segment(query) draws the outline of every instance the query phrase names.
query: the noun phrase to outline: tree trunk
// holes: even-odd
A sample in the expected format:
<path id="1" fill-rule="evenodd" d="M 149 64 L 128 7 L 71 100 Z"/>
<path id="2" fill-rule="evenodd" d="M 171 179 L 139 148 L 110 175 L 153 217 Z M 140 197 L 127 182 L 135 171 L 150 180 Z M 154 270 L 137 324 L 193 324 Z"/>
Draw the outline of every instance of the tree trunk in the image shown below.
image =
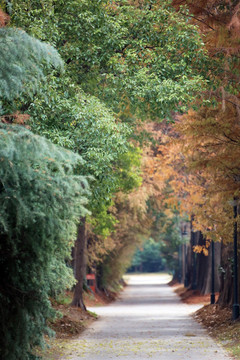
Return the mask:
<path id="1" fill-rule="evenodd" d="M 232 267 L 233 251 L 233 246 L 232 244 L 224 245 L 222 243 L 222 259 L 221 264 L 222 268 L 221 277 L 221 281 L 220 294 L 219 298 L 218 303 L 223 306 L 230 305 L 233 303 L 233 271 Z"/>
<path id="2" fill-rule="evenodd" d="M 191 267 L 192 259 L 192 252 L 191 243 L 189 242 L 186 249 L 185 272 L 185 279 L 184 284 L 187 289 L 190 285 L 191 287 L 191 281 L 192 265 Z"/>
<path id="3" fill-rule="evenodd" d="M 206 256 L 202 253 L 198 254 L 194 254 L 193 249 L 194 245 L 205 245 L 205 239 L 200 231 L 195 232 L 191 231 L 190 245 L 188 251 L 186 262 L 186 282 L 190 289 L 199 290 L 202 294 L 206 294 L 211 292 L 212 273 L 212 258 L 211 247 L 210 247 L 208 256 Z M 220 288 L 220 278 L 218 268 L 220 264 L 221 258 L 221 243 L 215 243 L 215 291 L 218 292 Z"/>
<path id="4" fill-rule="evenodd" d="M 191 230 L 190 245 L 189 262 L 189 266 L 188 273 L 189 283 L 190 289 L 195 290 L 196 290 L 197 286 L 197 255 L 193 250 L 194 246 L 198 244 L 198 239 L 199 235 L 198 232 L 194 232 L 192 228 L 192 220 L 191 223 Z"/>
<path id="5" fill-rule="evenodd" d="M 211 283 L 211 254 L 209 250 L 209 255 L 205 256 L 203 253 L 197 254 L 197 278 L 196 280 L 197 288 L 202 294 L 204 291 L 204 287 L 205 287 L 207 283 Z M 205 240 L 201 232 L 198 231 L 198 238 L 197 245 L 204 246 L 205 244 Z M 209 292 L 211 291 L 211 287 L 210 286 Z"/>
<path id="6" fill-rule="evenodd" d="M 74 252 L 74 272 L 77 283 L 74 290 L 74 294 L 73 299 L 71 305 L 74 306 L 79 307 L 84 310 L 86 310 L 86 308 L 83 299 L 83 288 L 84 280 L 86 269 L 86 228 L 85 229 L 86 222 L 86 218 L 84 217 L 85 218 L 81 218 L 78 227 L 77 235 L 77 239 L 75 243 Z"/>
<path id="7" fill-rule="evenodd" d="M 201 293 L 204 294 L 208 294 L 211 292 L 212 288 L 212 246 L 210 246 L 209 253 L 207 257 L 207 261 L 206 268 L 208 269 L 201 288 Z M 215 262 L 214 271 L 215 276 L 214 277 L 214 288 L 215 292 L 219 292 L 220 288 L 220 280 L 219 269 L 218 271 L 221 261 L 221 244 L 220 242 L 216 242 L 214 243 L 215 251 L 214 258 Z"/>

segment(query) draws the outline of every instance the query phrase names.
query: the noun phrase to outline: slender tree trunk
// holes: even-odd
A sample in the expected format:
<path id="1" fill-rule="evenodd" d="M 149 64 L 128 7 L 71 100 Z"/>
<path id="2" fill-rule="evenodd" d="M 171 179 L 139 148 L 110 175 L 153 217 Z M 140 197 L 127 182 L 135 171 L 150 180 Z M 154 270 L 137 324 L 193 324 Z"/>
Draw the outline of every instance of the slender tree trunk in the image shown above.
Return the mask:
<path id="1" fill-rule="evenodd" d="M 86 269 L 86 227 L 86 219 L 85 217 L 80 219 L 80 222 L 78 226 L 77 239 L 75 243 L 74 252 L 74 271 L 77 282 L 76 286 L 75 286 L 73 299 L 71 305 L 74 306 L 79 307 L 84 310 L 86 310 L 86 308 L 83 299 L 83 288 L 84 280 Z"/>
<path id="2" fill-rule="evenodd" d="M 190 267 L 189 271 L 190 271 L 189 277 L 190 283 L 189 282 L 190 287 L 192 290 L 196 290 L 197 288 L 197 254 L 193 251 L 194 247 L 194 246 L 198 244 L 199 233 L 192 230 L 192 220 L 191 222 L 191 228 L 190 247 L 190 257 L 191 264 L 190 262 Z"/>
<path id="3" fill-rule="evenodd" d="M 211 279 L 211 262 L 208 260 L 212 257 L 211 256 L 210 252 L 208 256 L 206 256 L 202 253 L 199 254 L 197 254 L 197 281 L 196 279 L 197 289 L 202 293 L 203 293 L 203 289 L 206 282 L 208 283 Z M 198 232 L 198 238 L 197 245 L 204 246 L 205 244 L 205 240 L 201 232 Z"/>
<path id="4" fill-rule="evenodd" d="M 204 278 L 203 284 L 200 290 L 202 294 L 208 294 L 211 292 L 212 288 L 212 246 L 211 247 L 210 245 L 209 254 L 206 258 L 207 262 L 206 266 L 207 272 Z M 214 259 L 215 264 L 214 269 L 214 288 L 215 292 L 219 292 L 220 288 L 220 280 L 219 269 L 218 271 L 221 261 L 221 243 L 217 241 L 214 245 L 215 249 Z"/>
<path id="5" fill-rule="evenodd" d="M 192 266 L 191 267 L 192 260 L 192 253 L 191 244 L 189 240 L 189 244 L 187 246 L 186 256 L 185 273 L 185 286 L 188 288 L 191 284 L 191 278 Z"/>
<path id="6" fill-rule="evenodd" d="M 197 288 L 201 293 L 205 295 L 210 293 L 212 289 L 212 246 L 210 246 L 208 256 L 206 256 L 202 253 L 198 254 L 197 257 Z M 220 288 L 220 278 L 218 269 L 220 265 L 221 259 L 221 245 L 220 241 L 215 243 L 214 266 L 214 284 L 215 292 L 218 292 Z M 205 245 L 206 241 L 201 232 L 199 232 L 198 245 Z"/>
<path id="7" fill-rule="evenodd" d="M 193 232 L 192 230 L 191 234 L 190 245 L 188 252 L 186 265 L 187 267 L 186 275 L 187 279 L 187 283 L 190 288 L 199 290 L 202 294 L 206 294 L 211 292 L 212 271 L 211 262 L 212 261 L 211 246 L 208 257 L 202 253 L 198 254 L 193 254 L 193 246 L 197 245 L 201 245 L 201 246 L 205 244 L 205 239 L 200 231 Z M 218 292 L 220 287 L 220 278 L 218 268 L 220 264 L 221 258 L 221 243 L 215 243 L 215 291 Z"/>
<path id="8" fill-rule="evenodd" d="M 232 244 L 224 245 L 222 243 L 222 258 L 221 267 L 222 265 L 221 282 L 220 293 L 218 303 L 223 306 L 230 305 L 233 303 L 233 274 L 232 263 L 231 259 L 233 258 L 233 246 Z"/>

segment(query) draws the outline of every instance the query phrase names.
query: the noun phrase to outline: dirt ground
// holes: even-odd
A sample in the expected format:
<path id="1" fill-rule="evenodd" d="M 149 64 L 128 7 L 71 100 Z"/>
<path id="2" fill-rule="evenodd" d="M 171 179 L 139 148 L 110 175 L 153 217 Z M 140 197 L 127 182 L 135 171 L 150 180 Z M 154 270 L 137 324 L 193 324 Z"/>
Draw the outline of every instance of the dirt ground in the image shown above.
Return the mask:
<path id="1" fill-rule="evenodd" d="M 197 290 L 189 290 L 184 287 L 184 285 L 177 283 L 176 283 L 171 286 L 173 287 L 175 292 L 179 295 L 182 301 L 187 304 L 201 304 L 206 305 L 210 304 L 210 294 L 205 295 L 199 294 L 201 293 Z M 217 302 L 219 295 L 218 293 L 215 294 L 216 302 Z"/>
<path id="2" fill-rule="evenodd" d="M 95 321 L 98 317 L 96 314 L 90 311 L 84 311 L 78 308 L 69 306 L 73 297 L 73 292 L 67 292 L 62 295 L 56 300 L 52 300 L 52 305 L 57 312 L 58 316 L 53 321 L 49 321 L 48 325 L 55 333 L 55 337 L 45 339 L 47 346 L 45 350 L 37 349 L 36 350 L 37 355 L 41 356 L 45 360 L 56 360 L 62 357 L 62 350 L 65 345 L 66 341 L 76 338 Z M 104 306 L 110 303 L 116 298 L 117 294 L 111 293 L 104 293 L 94 294 L 90 292 L 84 294 L 84 301 L 87 308 L 90 307 Z"/>
<path id="3" fill-rule="evenodd" d="M 79 308 L 69 306 L 73 295 L 70 291 L 63 296 L 56 301 L 52 301 L 53 306 L 59 315 L 57 319 L 48 323 L 50 327 L 56 334 L 56 338 L 61 339 L 69 338 L 74 337 L 78 335 L 89 326 L 91 322 L 97 319 L 97 315 L 89 311 L 84 311 Z M 103 293 L 94 294 L 89 292 L 84 294 L 84 302 L 87 308 L 90 307 L 103 306 L 108 304 L 116 298 L 117 294 L 113 293 Z"/>

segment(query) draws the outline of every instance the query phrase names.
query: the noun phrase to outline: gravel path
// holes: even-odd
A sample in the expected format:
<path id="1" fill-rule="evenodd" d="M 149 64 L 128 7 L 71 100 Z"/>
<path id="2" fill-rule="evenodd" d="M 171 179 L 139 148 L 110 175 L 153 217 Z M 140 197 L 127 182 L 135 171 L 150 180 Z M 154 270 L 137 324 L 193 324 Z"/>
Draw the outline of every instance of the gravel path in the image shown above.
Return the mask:
<path id="1" fill-rule="evenodd" d="M 200 306 L 182 304 L 178 297 L 167 284 L 169 277 L 165 275 L 152 276 L 148 275 L 142 276 L 129 276 L 129 285 L 122 294 L 121 298 L 109 306 L 89 309 L 100 315 L 100 319 L 96 322 L 77 339 L 68 344 L 69 352 L 60 359 L 78 360 L 82 359 L 95 360 L 121 359 L 128 360 L 150 359 L 157 360 L 229 360 L 230 358 L 206 333 L 200 325 L 194 321 L 190 314 Z"/>

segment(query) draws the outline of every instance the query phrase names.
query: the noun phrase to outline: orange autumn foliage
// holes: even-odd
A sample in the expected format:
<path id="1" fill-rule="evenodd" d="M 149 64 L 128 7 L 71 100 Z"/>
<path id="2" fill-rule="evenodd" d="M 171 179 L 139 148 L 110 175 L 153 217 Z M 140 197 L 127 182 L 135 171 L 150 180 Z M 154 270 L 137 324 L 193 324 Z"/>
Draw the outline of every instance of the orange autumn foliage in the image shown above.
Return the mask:
<path id="1" fill-rule="evenodd" d="M 174 196 L 180 201 L 181 210 L 190 214 L 194 214 L 194 218 L 193 225 L 195 230 L 199 230 L 210 240 L 229 242 L 232 240 L 233 218 L 232 206 L 229 201 L 235 197 L 240 197 L 240 126 L 236 116 L 236 109 L 232 106 L 228 104 L 227 111 L 222 111 L 220 107 L 215 108 L 203 109 L 197 113 L 191 111 L 187 114 L 181 117 L 172 127 L 172 136 L 166 136 L 164 144 L 160 146 L 161 156 L 161 173 L 163 170 L 163 165 L 166 178 L 174 191 Z"/>
<path id="2" fill-rule="evenodd" d="M 199 25 L 200 31 L 205 35 L 204 40 L 209 54 L 216 62 L 217 66 L 209 70 L 209 79 L 215 79 L 215 89 L 205 94 L 205 98 L 217 101 L 217 105 L 207 107 L 203 105 L 197 112 L 191 110 L 183 116 L 176 117 L 176 124 L 168 126 L 168 131 L 164 130 L 161 138 L 158 157 L 161 164 L 158 171 L 161 175 L 164 174 L 166 185 L 171 187 L 173 191 L 168 193 L 165 201 L 174 206 L 179 204 L 181 212 L 193 216 L 193 229 L 202 231 L 207 240 L 205 247 L 195 247 L 195 251 L 207 253 L 211 240 L 222 241 L 226 243 L 232 241 L 233 227 L 233 211 L 232 204 L 228 201 L 235 197 L 240 198 L 240 95 L 239 91 L 240 67 L 239 61 L 240 11 L 239 5 L 230 1 L 223 2 L 216 0 L 201 0 L 197 2 L 190 0 L 174 0 L 173 4 L 178 11 L 185 12 L 184 8 L 178 6 L 186 5 L 190 11 L 190 18 L 192 22 Z M 221 70 L 214 73 L 220 63 Z M 222 59 L 219 63 L 217 59 Z"/>
<path id="3" fill-rule="evenodd" d="M 6 26 L 7 23 L 9 22 L 10 18 L 9 16 L 0 9 L 0 28 Z"/>

